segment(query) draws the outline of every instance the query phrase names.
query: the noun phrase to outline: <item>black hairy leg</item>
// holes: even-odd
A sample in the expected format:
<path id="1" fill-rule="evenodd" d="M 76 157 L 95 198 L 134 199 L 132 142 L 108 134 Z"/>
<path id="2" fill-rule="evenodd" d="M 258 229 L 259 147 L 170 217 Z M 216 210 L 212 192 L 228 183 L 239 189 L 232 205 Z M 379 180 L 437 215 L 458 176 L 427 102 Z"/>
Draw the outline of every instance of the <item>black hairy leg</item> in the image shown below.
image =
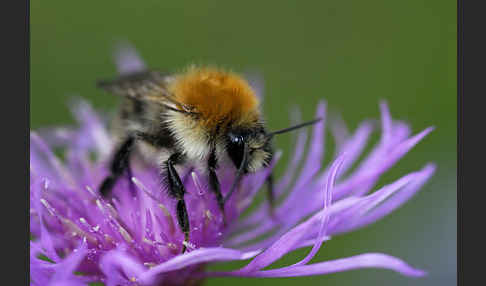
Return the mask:
<path id="1" fill-rule="evenodd" d="M 210 189 L 215 193 L 217 202 L 223 218 L 223 223 L 226 227 L 226 221 L 224 209 L 224 199 L 222 195 L 219 181 L 216 173 L 217 165 L 217 160 L 214 148 L 213 148 L 209 156 L 208 163 L 209 181 Z"/>
<path id="2" fill-rule="evenodd" d="M 268 203 L 270 206 L 270 214 L 273 216 L 275 208 L 275 194 L 273 188 L 273 173 L 269 173 L 271 174 L 265 179 L 265 183 L 267 184 L 267 197 Z"/>
<path id="3" fill-rule="evenodd" d="M 129 165 L 130 155 L 134 145 L 135 140 L 132 136 L 128 136 L 118 148 L 111 162 L 110 169 L 111 174 L 106 177 L 100 186 L 99 189 L 100 194 L 104 197 L 109 196 L 115 184 L 124 171 L 128 170 L 128 176 L 132 177 L 131 176 L 131 170 Z M 129 178 L 130 184 L 132 180 Z"/>
<path id="4" fill-rule="evenodd" d="M 178 153 L 173 153 L 168 159 L 165 163 L 165 171 L 163 175 L 166 182 L 168 186 L 168 194 L 177 200 L 177 215 L 178 223 L 181 229 L 184 234 L 184 241 L 182 249 L 183 254 L 186 250 L 186 245 L 189 241 L 189 229 L 190 231 L 188 214 L 186 206 L 184 199 L 184 195 L 186 191 L 178 173 L 174 166 L 183 162 L 182 155 Z"/>
<path id="5" fill-rule="evenodd" d="M 130 191 L 133 197 L 136 193 L 135 185 L 132 180 L 133 174 L 130 163 L 130 160 L 127 160 L 127 165 L 126 170 L 127 178 L 129 185 Z"/>
<path id="6" fill-rule="evenodd" d="M 275 218 L 275 204 L 274 185 L 274 180 L 273 173 L 270 173 L 268 177 L 266 178 L 267 192 L 267 197 L 269 204 L 269 208 L 270 216 L 273 218 Z"/>

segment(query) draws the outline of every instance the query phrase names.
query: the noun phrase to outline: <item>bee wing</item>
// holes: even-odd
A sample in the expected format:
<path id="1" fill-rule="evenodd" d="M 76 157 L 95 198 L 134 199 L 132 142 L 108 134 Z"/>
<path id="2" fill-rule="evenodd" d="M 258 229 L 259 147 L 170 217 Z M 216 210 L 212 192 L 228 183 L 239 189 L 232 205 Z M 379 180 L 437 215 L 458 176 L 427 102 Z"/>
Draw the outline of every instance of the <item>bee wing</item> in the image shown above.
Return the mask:
<path id="1" fill-rule="evenodd" d="M 96 86 L 114 94 L 129 97 L 136 99 L 144 100 L 150 97 L 159 96 L 167 96 L 168 94 L 165 88 L 166 85 L 167 75 L 157 71 L 143 71 L 139 72 L 122 75 L 115 79 L 109 80 L 99 80 Z"/>
<path id="2" fill-rule="evenodd" d="M 156 103 L 163 105 L 172 110 L 185 113 L 194 113 L 190 108 L 181 103 L 177 102 L 167 89 L 167 83 L 171 80 L 171 76 L 158 71 L 150 70 L 123 75 L 113 80 L 101 80 L 97 82 L 97 87 L 103 89 L 116 95 L 132 98 L 136 100 L 145 101 Z"/>

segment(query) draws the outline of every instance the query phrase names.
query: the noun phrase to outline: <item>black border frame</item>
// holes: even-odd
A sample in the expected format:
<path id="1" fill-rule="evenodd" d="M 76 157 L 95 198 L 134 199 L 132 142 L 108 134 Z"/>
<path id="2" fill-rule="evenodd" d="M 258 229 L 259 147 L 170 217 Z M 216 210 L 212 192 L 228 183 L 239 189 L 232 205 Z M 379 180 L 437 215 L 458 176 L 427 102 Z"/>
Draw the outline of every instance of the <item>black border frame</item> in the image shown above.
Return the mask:
<path id="1" fill-rule="evenodd" d="M 29 103 L 30 77 L 29 71 L 30 63 L 30 14 L 30 0 L 13 1 L 2 2 L 0 24 L 3 29 L 2 38 L 2 59 L 1 64 L 2 78 L 2 97 L 0 119 L 2 132 L 1 137 L 2 148 L 1 167 L 2 189 L 0 221 L 2 232 L 2 256 L 5 263 L 3 280 L 2 284 L 13 285 L 29 285 L 30 270 L 29 263 L 29 195 L 29 169 L 29 147 L 30 107 Z"/>
<path id="2" fill-rule="evenodd" d="M 485 161 L 484 148 L 486 141 L 478 135 L 482 135 L 484 128 L 484 106 L 481 101 L 486 93 L 484 83 L 486 76 L 486 47 L 483 42 L 484 38 L 484 29 L 486 25 L 482 8 L 479 1 L 468 1 L 458 0 L 457 23 L 458 30 L 457 57 L 457 75 L 458 85 L 457 116 L 458 120 L 457 137 L 457 199 L 458 205 L 457 214 L 457 233 L 458 285 L 475 285 L 480 281 L 484 281 L 484 256 L 485 250 L 484 236 L 473 233 L 484 229 L 484 212 L 486 200 L 479 197 L 484 194 L 484 167 Z M 464 133 L 468 134 L 467 146 L 464 141 Z"/>

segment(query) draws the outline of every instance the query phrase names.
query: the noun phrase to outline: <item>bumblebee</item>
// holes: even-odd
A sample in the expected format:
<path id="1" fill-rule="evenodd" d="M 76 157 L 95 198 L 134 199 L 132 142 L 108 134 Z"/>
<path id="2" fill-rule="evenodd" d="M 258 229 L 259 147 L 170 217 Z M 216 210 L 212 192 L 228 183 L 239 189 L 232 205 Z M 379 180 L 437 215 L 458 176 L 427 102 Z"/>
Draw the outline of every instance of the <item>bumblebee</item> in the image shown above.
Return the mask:
<path id="1" fill-rule="evenodd" d="M 123 100 L 115 121 L 115 128 L 119 142 L 110 165 L 110 173 L 101 183 L 99 191 L 104 197 L 108 197 L 117 180 L 125 173 L 131 178 L 130 159 L 131 155 L 137 153 L 144 161 L 156 164 L 160 169 L 160 174 L 169 195 L 177 201 L 177 218 L 179 226 L 184 234 L 185 242 L 189 242 L 189 220 L 184 197 L 186 191 L 176 167 L 191 164 L 203 170 L 208 179 L 209 186 L 215 196 L 224 219 L 224 204 L 237 188 L 243 176 L 269 165 L 273 155 L 272 139 L 274 135 L 286 132 L 315 123 L 318 119 L 274 132 L 267 132 L 259 106 L 259 101 L 247 80 L 235 73 L 212 67 L 199 67 L 191 66 L 182 72 L 175 74 L 166 74 L 153 70 L 145 70 L 123 75 L 113 80 L 98 81 L 97 86 L 111 93 L 122 96 Z M 226 196 L 223 196 L 216 171 L 221 166 L 233 165 L 236 170 L 234 182 Z M 271 206 L 274 206 L 273 189 L 273 175 L 267 177 L 268 197 Z M 186 243 L 183 243 L 182 253 L 186 251 Z"/>

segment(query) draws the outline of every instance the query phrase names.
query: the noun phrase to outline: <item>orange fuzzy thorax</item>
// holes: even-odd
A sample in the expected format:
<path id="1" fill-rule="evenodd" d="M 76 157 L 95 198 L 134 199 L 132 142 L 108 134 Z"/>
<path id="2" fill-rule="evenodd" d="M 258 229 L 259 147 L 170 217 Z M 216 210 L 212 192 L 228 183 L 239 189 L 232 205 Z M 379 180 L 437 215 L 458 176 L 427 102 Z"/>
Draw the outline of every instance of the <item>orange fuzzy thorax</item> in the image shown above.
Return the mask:
<path id="1" fill-rule="evenodd" d="M 258 100 L 248 83 L 238 75 L 214 68 L 198 68 L 192 67 L 187 72 L 177 76 L 169 88 L 177 101 L 194 109 L 194 111 L 200 114 L 205 125 L 209 127 L 213 127 L 220 123 L 235 121 L 245 121 L 258 116 Z"/>

